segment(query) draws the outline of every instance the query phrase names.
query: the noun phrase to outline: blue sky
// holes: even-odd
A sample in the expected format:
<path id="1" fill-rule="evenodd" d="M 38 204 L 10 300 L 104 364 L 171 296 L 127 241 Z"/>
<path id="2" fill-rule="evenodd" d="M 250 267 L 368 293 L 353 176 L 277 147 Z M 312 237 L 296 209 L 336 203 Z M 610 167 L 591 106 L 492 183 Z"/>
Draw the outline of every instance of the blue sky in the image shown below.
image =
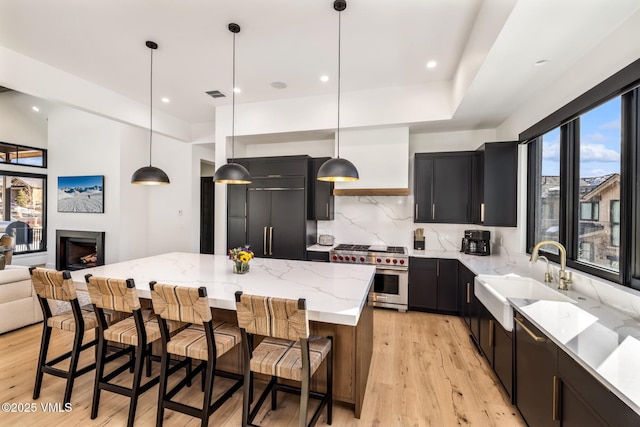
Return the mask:
<path id="1" fill-rule="evenodd" d="M 621 133 L 620 112 L 620 97 L 616 97 L 610 101 L 580 116 L 580 177 L 587 177 L 600 176 L 620 171 L 620 137 Z M 547 176 L 554 175 L 559 175 L 559 145 L 560 133 L 559 128 L 548 133 L 543 136 L 543 151 L 542 174 Z"/>
<path id="2" fill-rule="evenodd" d="M 58 188 L 62 188 L 71 187 L 73 188 L 78 187 L 92 187 L 98 185 L 102 185 L 103 176 L 75 176 L 71 177 L 58 177 Z"/>

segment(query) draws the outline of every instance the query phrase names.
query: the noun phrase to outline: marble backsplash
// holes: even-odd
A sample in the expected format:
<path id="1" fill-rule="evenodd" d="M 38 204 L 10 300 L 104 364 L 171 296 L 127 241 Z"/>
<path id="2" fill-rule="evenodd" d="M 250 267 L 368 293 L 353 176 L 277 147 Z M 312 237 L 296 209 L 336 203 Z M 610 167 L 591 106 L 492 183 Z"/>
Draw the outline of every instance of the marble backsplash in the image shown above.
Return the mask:
<path id="1" fill-rule="evenodd" d="M 504 274 L 515 273 L 529 276 L 541 281 L 544 277 L 545 263 L 540 260 L 534 265 L 529 264 L 529 258 L 524 249 L 523 235 L 518 228 L 496 227 L 487 227 L 470 224 L 437 224 L 413 222 L 413 196 L 362 196 L 358 197 L 335 197 L 335 219 L 331 221 L 318 221 L 318 234 L 329 234 L 334 236 L 336 244 L 347 243 L 398 246 L 405 246 L 411 251 L 413 247 L 413 233 L 416 228 L 423 227 L 425 236 L 425 252 L 438 256 L 449 257 L 459 251 L 464 231 L 471 228 L 491 231 L 491 249 L 494 274 Z M 640 320 L 640 292 L 581 272 L 574 271 L 572 289 L 584 294 L 603 304 L 622 311 Z M 552 263 L 550 267 L 555 277 L 558 277 L 559 266 Z"/>
<path id="2" fill-rule="evenodd" d="M 335 197 L 335 219 L 331 221 L 318 221 L 318 234 L 329 234 L 334 236 L 336 244 L 345 243 L 397 246 L 405 246 L 409 249 L 413 248 L 413 233 L 416 228 L 424 228 L 426 250 L 439 251 L 453 251 L 460 250 L 462 237 L 466 229 L 482 229 L 491 231 L 491 254 L 502 254 L 517 251 L 520 244 L 516 228 L 486 227 L 470 224 L 448 224 L 414 223 L 413 218 L 414 209 L 413 196 L 362 196 L 358 197 Z"/>

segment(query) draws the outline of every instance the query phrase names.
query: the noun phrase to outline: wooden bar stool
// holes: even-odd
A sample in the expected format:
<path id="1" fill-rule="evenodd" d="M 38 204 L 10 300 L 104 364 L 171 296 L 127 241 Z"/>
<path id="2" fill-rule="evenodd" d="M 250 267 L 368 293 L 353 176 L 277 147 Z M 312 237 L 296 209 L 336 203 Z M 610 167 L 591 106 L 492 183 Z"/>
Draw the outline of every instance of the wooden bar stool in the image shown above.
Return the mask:
<path id="1" fill-rule="evenodd" d="M 242 335 L 244 354 L 245 384 L 249 384 L 249 379 L 252 372 L 270 375 L 271 379 L 252 410 L 250 406 L 251 400 L 249 385 L 244 388 L 242 426 L 253 426 L 252 422 L 270 391 L 272 395 L 272 410 L 276 409 L 278 390 L 300 395 L 300 408 L 299 427 L 307 427 L 307 413 L 309 396 L 321 400 L 308 425 L 315 425 L 323 408 L 327 405 L 327 425 L 332 423 L 333 359 L 332 354 L 333 337 L 310 337 L 306 301 L 302 299 L 295 300 L 251 295 L 245 295 L 239 291 L 235 293 L 238 322 Z M 327 361 L 327 388 L 326 393 L 310 391 L 310 379 L 326 357 Z M 247 334 L 260 335 L 265 337 L 252 351 Z M 278 377 L 301 382 L 301 387 L 295 387 L 277 382 Z"/>
<path id="2" fill-rule="evenodd" d="M 243 384 L 245 376 L 216 370 L 217 359 L 240 343 L 241 337 L 238 327 L 229 323 L 212 320 L 206 288 L 179 286 L 149 282 L 154 310 L 158 317 L 162 339 L 162 357 L 156 426 L 162 426 L 165 408 L 187 414 L 201 420 L 201 426 L 207 426 L 210 415 L 226 402 Z M 204 394 L 202 408 L 197 408 L 171 399 L 186 385 L 190 385 L 192 377 L 203 371 L 202 385 Z M 171 354 L 184 357 L 190 365 L 193 358 L 201 361 L 197 367 L 171 389 L 167 387 L 170 373 L 169 358 Z M 215 402 L 211 403 L 215 375 L 237 380 Z M 171 321 L 186 322 L 188 326 L 173 336 L 170 336 L 167 323 Z"/>
<path id="3" fill-rule="evenodd" d="M 75 378 L 88 372 L 95 368 L 95 362 L 78 369 L 78 363 L 81 352 L 96 345 L 97 340 L 82 344 L 85 331 L 94 329 L 99 326 L 94 312 L 86 307 L 80 307 L 77 296 L 76 290 L 69 271 L 59 271 L 32 267 L 31 272 L 33 286 L 41 306 L 44 317 L 40 351 L 33 395 L 34 400 L 39 398 L 44 373 L 67 379 L 63 401 L 64 405 L 70 402 Z M 74 333 L 73 349 L 47 362 L 47 355 L 53 327 L 54 328 Z M 70 310 L 53 316 L 47 299 L 68 302 L 71 306 Z M 70 359 L 69 368 L 65 370 L 53 367 L 65 359 Z"/>
<path id="4" fill-rule="evenodd" d="M 97 317 L 99 329 L 95 384 L 91 414 L 91 419 L 95 419 L 98 414 L 101 390 L 113 392 L 130 398 L 129 412 L 127 425 L 131 427 L 134 423 L 138 397 L 143 393 L 158 383 L 160 377 L 155 377 L 141 385 L 143 363 L 147 359 L 147 376 L 150 376 L 151 343 L 161 338 L 160 330 L 156 317 L 152 310 L 143 310 L 135 288 L 135 284 L 133 279 L 124 280 L 120 279 L 96 277 L 88 274 L 85 278 L 91 300 L 94 305 Z M 121 386 L 110 382 L 123 372 L 133 367 L 133 379 L 131 388 Z M 122 356 L 133 353 L 135 357 L 105 375 L 105 364 Z M 107 323 L 106 310 L 111 310 L 129 316 L 113 324 Z M 127 346 L 118 353 L 107 356 L 107 346 L 109 342 L 115 342 Z M 180 324 L 172 322 L 166 325 L 170 332 L 178 329 Z"/>

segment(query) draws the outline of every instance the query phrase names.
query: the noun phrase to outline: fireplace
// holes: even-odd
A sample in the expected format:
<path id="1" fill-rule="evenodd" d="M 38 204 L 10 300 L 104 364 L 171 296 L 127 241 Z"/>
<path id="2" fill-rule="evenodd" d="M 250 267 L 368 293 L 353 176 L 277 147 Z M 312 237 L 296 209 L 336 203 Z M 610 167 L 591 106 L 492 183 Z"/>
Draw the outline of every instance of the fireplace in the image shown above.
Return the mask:
<path id="1" fill-rule="evenodd" d="M 97 266 L 104 265 L 104 232 L 77 231 L 71 230 L 56 230 L 56 245 L 57 249 L 56 258 L 56 269 L 73 271 Z"/>

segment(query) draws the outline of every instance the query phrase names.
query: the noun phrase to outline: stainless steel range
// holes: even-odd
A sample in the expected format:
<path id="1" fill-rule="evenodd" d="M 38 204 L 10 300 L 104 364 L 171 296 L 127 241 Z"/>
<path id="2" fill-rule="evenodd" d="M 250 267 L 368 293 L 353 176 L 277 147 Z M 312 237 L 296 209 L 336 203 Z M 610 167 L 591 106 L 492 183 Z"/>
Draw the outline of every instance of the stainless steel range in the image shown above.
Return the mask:
<path id="1" fill-rule="evenodd" d="M 373 293 L 369 297 L 369 304 L 378 307 L 395 308 L 402 312 L 407 311 L 408 299 L 408 255 L 406 247 L 391 246 L 369 245 L 341 244 L 330 251 L 330 262 L 376 265 Z"/>

